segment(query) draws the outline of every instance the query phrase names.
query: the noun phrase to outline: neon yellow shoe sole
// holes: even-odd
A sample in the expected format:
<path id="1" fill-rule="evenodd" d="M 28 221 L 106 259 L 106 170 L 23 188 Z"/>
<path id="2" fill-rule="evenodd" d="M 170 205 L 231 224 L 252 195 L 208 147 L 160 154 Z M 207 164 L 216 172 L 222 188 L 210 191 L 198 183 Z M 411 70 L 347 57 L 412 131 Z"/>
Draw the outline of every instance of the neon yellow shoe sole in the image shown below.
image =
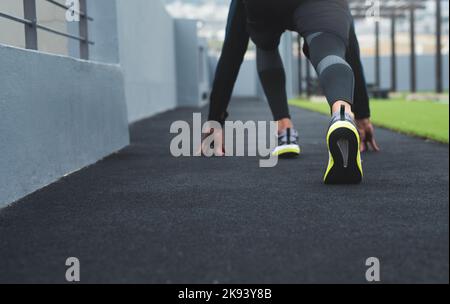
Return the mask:
<path id="1" fill-rule="evenodd" d="M 363 176 L 363 172 L 360 148 L 360 137 L 358 132 L 354 125 L 347 121 L 338 121 L 330 127 L 327 136 L 327 141 L 329 153 L 329 163 L 324 178 L 324 184 L 358 184 L 362 182 Z"/>
<path id="2" fill-rule="evenodd" d="M 288 145 L 278 146 L 271 155 L 276 156 L 282 158 L 293 158 L 297 157 L 301 154 L 301 150 L 299 146 L 295 144 L 290 144 L 292 145 Z"/>

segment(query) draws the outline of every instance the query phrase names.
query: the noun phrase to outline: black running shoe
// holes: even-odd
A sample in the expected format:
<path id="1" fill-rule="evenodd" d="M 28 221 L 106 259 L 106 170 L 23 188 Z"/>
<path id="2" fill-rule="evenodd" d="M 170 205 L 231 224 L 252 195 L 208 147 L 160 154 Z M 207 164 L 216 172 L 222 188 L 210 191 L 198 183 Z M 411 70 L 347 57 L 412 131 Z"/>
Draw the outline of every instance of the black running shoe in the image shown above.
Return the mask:
<path id="1" fill-rule="evenodd" d="M 363 177 L 363 173 L 360 149 L 360 136 L 354 121 L 352 117 L 344 111 L 346 107 L 342 106 L 341 111 L 333 115 L 327 135 L 327 141 L 329 152 L 329 164 L 323 181 L 327 184 L 358 184 L 362 182 Z"/>
<path id="2" fill-rule="evenodd" d="M 279 135 L 278 140 L 278 145 L 273 151 L 272 155 L 284 158 L 292 158 L 296 157 L 300 155 L 301 151 L 300 147 L 298 143 L 299 141 L 299 137 L 298 132 L 294 129 L 287 129 Z"/>

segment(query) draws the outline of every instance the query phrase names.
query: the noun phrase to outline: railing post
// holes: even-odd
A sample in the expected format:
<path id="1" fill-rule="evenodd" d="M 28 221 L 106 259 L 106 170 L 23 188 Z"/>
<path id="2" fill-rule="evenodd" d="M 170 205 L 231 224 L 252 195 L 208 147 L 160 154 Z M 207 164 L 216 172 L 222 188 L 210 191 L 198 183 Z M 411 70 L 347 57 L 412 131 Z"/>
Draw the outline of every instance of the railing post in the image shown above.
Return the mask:
<path id="1" fill-rule="evenodd" d="M 411 5 L 409 9 L 410 20 L 410 48 L 411 52 L 410 59 L 410 89 L 412 93 L 416 93 L 417 91 L 417 77 L 416 73 L 417 73 L 416 50 L 416 34 L 415 27 L 416 23 L 415 16 L 415 6 Z"/>
<path id="2" fill-rule="evenodd" d="M 303 94 L 303 76 L 302 53 L 302 37 L 299 35 L 297 35 L 298 50 L 298 82 L 299 80 L 298 86 L 298 90 L 299 96 L 302 96 Z"/>
<path id="3" fill-rule="evenodd" d="M 31 24 L 26 24 L 25 27 L 25 47 L 28 49 L 37 50 L 38 48 L 37 36 L 36 17 L 36 0 L 23 0 L 24 18 L 31 21 L 33 23 Z"/>
<path id="4" fill-rule="evenodd" d="M 396 36 L 396 30 L 397 32 L 396 26 L 397 18 L 394 10 L 394 12 L 391 18 L 391 91 L 396 92 L 397 90 L 397 55 Z"/>
<path id="5" fill-rule="evenodd" d="M 375 20 L 375 83 L 377 88 L 375 89 L 379 90 L 381 87 L 381 66 L 380 55 L 381 57 L 380 50 L 380 22 L 379 20 Z"/>
<path id="6" fill-rule="evenodd" d="M 89 42 L 88 31 L 88 24 L 87 11 L 87 7 L 86 0 L 80 0 L 80 14 L 79 31 L 79 35 L 83 38 L 80 42 L 80 58 L 85 60 L 89 59 L 89 47 L 88 40 Z"/>
<path id="7" fill-rule="evenodd" d="M 442 9 L 441 0 L 436 0 L 436 93 L 443 93 L 443 71 L 442 64 L 443 66 L 442 49 Z"/>
<path id="8" fill-rule="evenodd" d="M 306 64 L 306 91 L 307 99 L 311 99 L 310 98 L 312 94 L 312 84 L 311 69 L 311 65 L 309 61 L 307 61 Z"/>

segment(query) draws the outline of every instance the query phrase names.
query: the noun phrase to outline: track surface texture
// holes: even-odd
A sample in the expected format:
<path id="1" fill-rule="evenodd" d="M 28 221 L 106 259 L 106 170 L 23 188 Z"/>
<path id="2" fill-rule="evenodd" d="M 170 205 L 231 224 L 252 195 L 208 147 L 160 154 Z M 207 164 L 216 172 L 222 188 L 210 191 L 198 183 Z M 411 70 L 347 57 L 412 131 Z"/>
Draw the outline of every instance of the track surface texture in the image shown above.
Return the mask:
<path id="1" fill-rule="evenodd" d="M 366 258 L 377 257 L 381 263 L 381 279 L 383 283 L 449 283 L 449 146 L 401 135 L 387 130 L 377 130 L 378 139 L 383 149 L 382 153 L 368 153 L 364 155 L 365 180 L 360 186 L 326 186 L 321 183 L 328 159 L 325 140 L 328 117 L 294 108 L 292 113 L 301 137 L 302 155 L 299 159 L 281 160 L 275 168 L 260 168 L 256 157 L 214 158 L 173 158 L 169 152 L 170 141 L 175 136 L 168 133 L 171 123 L 176 120 L 191 121 L 193 109 L 177 109 L 134 124 L 131 128 L 132 144 L 120 152 L 69 176 L 7 207 L 0 210 L 0 283 L 64 283 L 67 257 L 77 257 L 81 263 L 81 283 L 365 283 Z M 230 118 L 236 120 L 270 120 L 267 104 L 254 101 L 234 100 Z"/>

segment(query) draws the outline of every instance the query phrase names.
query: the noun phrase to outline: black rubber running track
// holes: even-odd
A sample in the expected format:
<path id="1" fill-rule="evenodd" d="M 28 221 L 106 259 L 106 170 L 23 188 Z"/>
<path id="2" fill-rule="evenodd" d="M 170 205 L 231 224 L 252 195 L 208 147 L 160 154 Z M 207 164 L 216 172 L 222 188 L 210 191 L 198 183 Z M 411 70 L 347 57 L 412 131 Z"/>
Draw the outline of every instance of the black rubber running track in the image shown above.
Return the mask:
<path id="1" fill-rule="evenodd" d="M 304 154 L 299 160 L 282 160 L 276 168 L 260 170 L 257 158 L 173 158 L 169 152 L 169 125 L 176 120 L 192 120 L 192 109 L 172 111 L 138 123 L 132 127 L 132 145 L 121 152 L 70 176 L 0 211 L 0 283 L 65 283 L 66 257 L 75 256 L 81 260 L 81 283 L 365 283 L 366 258 L 376 257 L 381 260 L 382 282 L 387 283 L 449 282 L 449 147 L 443 145 L 401 135 L 385 130 L 378 130 L 378 138 L 384 150 L 381 154 L 368 153 L 364 157 L 366 179 L 361 186 L 324 186 L 321 182 L 327 160 L 324 136 L 328 117 L 294 108 L 293 113 L 300 131 Z M 235 101 L 231 118 L 245 120 L 269 120 L 269 108 L 263 103 Z"/>

